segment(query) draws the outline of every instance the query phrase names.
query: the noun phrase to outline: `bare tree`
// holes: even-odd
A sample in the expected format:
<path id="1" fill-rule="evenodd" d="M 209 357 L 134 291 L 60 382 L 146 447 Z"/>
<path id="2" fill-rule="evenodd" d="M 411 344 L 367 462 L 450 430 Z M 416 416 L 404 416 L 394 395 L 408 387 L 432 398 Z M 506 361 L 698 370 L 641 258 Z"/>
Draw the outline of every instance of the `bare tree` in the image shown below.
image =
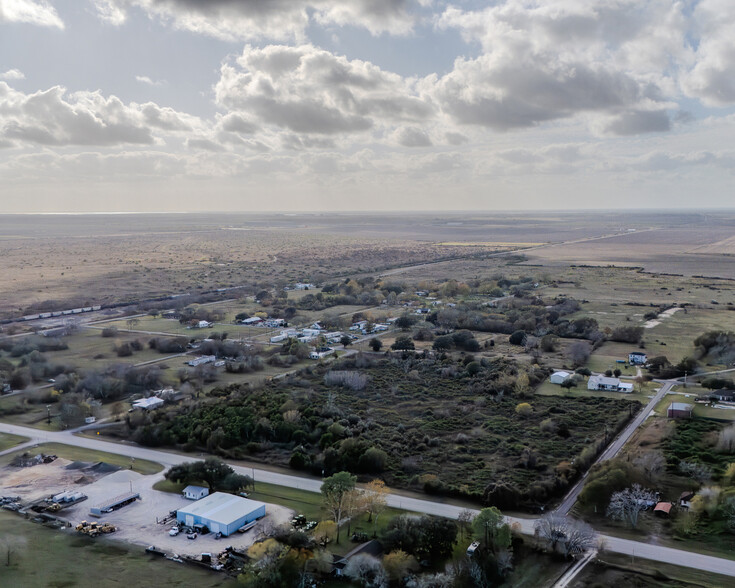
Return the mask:
<path id="1" fill-rule="evenodd" d="M 641 454 L 634 459 L 634 465 L 642 470 L 648 481 L 653 482 L 657 481 L 666 466 L 666 461 L 663 455 L 660 451 L 650 451 Z"/>
<path id="2" fill-rule="evenodd" d="M 380 561 L 376 558 L 368 554 L 358 554 L 351 558 L 345 567 L 344 574 L 365 588 L 387 588 L 388 584 L 388 577 Z"/>
<path id="3" fill-rule="evenodd" d="M 139 320 L 138 318 L 132 317 L 128 319 L 127 318 L 126 323 L 128 327 L 128 331 L 132 331 L 134 327 L 138 325 L 140 321 Z"/>
<path id="4" fill-rule="evenodd" d="M 12 556 L 22 553 L 25 549 L 24 548 L 27 541 L 25 537 L 8 533 L 0 538 L 0 550 L 5 551 L 5 563 L 6 567 L 10 567 Z"/>
<path id="5" fill-rule="evenodd" d="M 467 509 L 463 509 L 459 514 L 457 518 L 460 534 L 461 539 L 463 539 L 466 532 L 470 527 L 470 525 L 475 515 L 471 510 Z"/>
<path id="6" fill-rule="evenodd" d="M 607 516 L 612 519 L 622 521 L 628 523 L 632 528 L 636 528 L 640 512 L 646 510 L 651 504 L 656 502 L 657 498 L 654 492 L 648 489 L 643 488 L 638 484 L 633 484 L 632 487 L 623 490 L 612 494 L 607 510 Z"/>
<path id="7" fill-rule="evenodd" d="M 719 434 L 717 445 L 717 450 L 724 453 L 735 453 L 735 425 L 730 425 L 722 430 Z"/>
<path id="8" fill-rule="evenodd" d="M 573 554 L 583 552 L 595 545 L 596 535 L 592 527 L 583 522 L 563 516 L 550 513 L 538 520 L 535 525 L 536 535 L 546 543 L 548 549 L 552 551 L 559 551 L 566 558 Z"/>
<path id="9" fill-rule="evenodd" d="M 368 522 L 373 522 L 373 535 L 376 536 L 376 529 L 378 518 L 386 508 L 387 502 L 388 489 L 384 482 L 378 478 L 366 484 L 364 492 L 365 508 L 369 515 Z"/>
<path id="10" fill-rule="evenodd" d="M 567 356 L 573 363 L 575 367 L 578 367 L 584 365 L 590 357 L 592 348 L 590 344 L 584 341 L 578 341 L 570 345 L 566 352 Z"/>

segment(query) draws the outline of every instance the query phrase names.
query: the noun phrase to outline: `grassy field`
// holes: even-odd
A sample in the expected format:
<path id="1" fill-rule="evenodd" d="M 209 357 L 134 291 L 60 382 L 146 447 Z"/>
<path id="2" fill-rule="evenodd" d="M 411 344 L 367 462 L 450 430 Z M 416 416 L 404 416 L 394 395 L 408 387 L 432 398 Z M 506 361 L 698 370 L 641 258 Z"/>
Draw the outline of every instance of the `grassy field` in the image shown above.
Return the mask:
<path id="1" fill-rule="evenodd" d="M 43 453 L 50 454 L 73 461 L 81 461 L 94 463 L 102 462 L 128 469 L 132 465 L 132 470 L 144 475 L 156 474 L 163 470 L 163 466 L 157 463 L 146 460 L 138 459 L 133 460 L 124 456 L 57 443 L 44 443 L 25 450 L 21 450 L 0 457 L 0 465 L 7 465 L 17 453 L 27 451 L 33 454 Z"/>
<path id="2" fill-rule="evenodd" d="M 7 548 L 2 540 L 0 555 L 0 585 L 5 587 L 30 588 L 96 588 L 101 586 L 142 587 L 175 586 L 220 587 L 235 588 L 237 583 L 223 575 L 172 562 L 145 554 L 141 547 L 129 545 L 103 537 L 92 540 L 69 531 L 60 531 L 44 527 L 4 511 L 0 511 L 0 538 L 10 538 L 15 545 L 10 554 L 10 566 L 6 566 Z"/>
<path id="3" fill-rule="evenodd" d="M 705 588 L 719 588 L 732 585 L 732 578 L 712 573 L 708 571 L 682 567 L 644 559 L 605 552 L 600 555 L 595 563 L 587 566 L 582 571 L 578 577 L 578 582 L 586 582 L 595 585 L 636 586 L 640 588 L 693 586 Z"/>
<path id="4" fill-rule="evenodd" d="M 573 398 L 587 398 L 600 397 L 621 400 L 638 401 L 646 405 L 660 385 L 652 382 L 644 384 L 641 392 L 636 391 L 629 394 L 625 394 L 618 392 L 592 391 L 586 389 L 586 382 L 580 383 L 577 388 L 565 389 L 546 380 L 536 390 L 536 394 L 544 396 L 557 396 Z"/>
<path id="5" fill-rule="evenodd" d="M 0 451 L 4 451 L 29 440 L 28 438 L 20 436 L 4 433 L 0 433 Z"/>

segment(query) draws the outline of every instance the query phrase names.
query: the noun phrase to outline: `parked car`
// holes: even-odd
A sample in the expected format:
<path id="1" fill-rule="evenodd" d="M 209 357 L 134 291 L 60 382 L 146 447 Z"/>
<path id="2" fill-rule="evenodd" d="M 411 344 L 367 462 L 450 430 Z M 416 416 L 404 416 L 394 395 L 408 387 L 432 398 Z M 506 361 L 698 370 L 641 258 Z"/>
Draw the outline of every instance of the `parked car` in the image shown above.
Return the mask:
<path id="1" fill-rule="evenodd" d="M 188 534 L 187 535 L 187 539 L 191 540 L 195 540 L 197 537 L 197 533 L 190 533 Z"/>
<path id="2" fill-rule="evenodd" d="M 176 536 L 178 535 L 180 531 L 178 527 L 174 527 L 170 529 L 169 534 L 171 536 Z"/>

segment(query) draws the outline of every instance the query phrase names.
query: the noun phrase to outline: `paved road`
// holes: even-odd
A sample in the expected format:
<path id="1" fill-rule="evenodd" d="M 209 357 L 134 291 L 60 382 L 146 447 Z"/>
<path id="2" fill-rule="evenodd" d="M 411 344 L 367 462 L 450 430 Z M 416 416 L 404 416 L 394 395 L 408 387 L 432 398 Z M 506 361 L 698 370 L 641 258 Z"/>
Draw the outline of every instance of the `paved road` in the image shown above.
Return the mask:
<path id="1" fill-rule="evenodd" d="M 663 381 L 660 389 L 649 402 L 619 435 L 613 441 L 598 458 L 595 463 L 600 463 L 608 460 L 614 458 L 637 429 L 648 417 L 659 402 L 677 382 L 675 381 Z M 584 486 L 587 475 L 587 472 L 574 486 L 555 510 L 556 514 L 566 515 L 570 512 Z"/>
<path id="2" fill-rule="evenodd" d="M 596 557 L 597 553 L 598 553 L 596 549 L 592 549 L 585 553 L 585 555 L 574 563 L 562 576 L 554 585 L 553 588 L 567 588 L 574 579 L 585 566 Z"/>
<path id="3" fill-rule="evenodd" d="M 158 462 L 167 467 L 195 459 L 195 456 L 185 456 L 163 451 L 140 447 L 136 445 L 75 436 L 70 432 L 51 432 L 13 425 L 0 423 L 0 432 L 9 433 L 28 437 L 37 442 L 56 442 Z M 607 551 L 703 570 L 735 577 L 735 561 L 713 557 L 676 549 L 608 536 L 600 535 L 601 543 Z M 464 508 L 458 506 L 393 494 L 387 497 L 388 505 L 394 507 L 416 512 L 456 519 Z M 322 480 L 279 473 L 247 467 L 233 466 L 237 472 L 246 475 L 255 475 L 256 480 L 282 486 L 291 487 L 319 493 Z M 522 533 L 529 535 L 534 533 L 534 520 L 515 517 L 506 517 L 509 523 L 518 525 Z"/>

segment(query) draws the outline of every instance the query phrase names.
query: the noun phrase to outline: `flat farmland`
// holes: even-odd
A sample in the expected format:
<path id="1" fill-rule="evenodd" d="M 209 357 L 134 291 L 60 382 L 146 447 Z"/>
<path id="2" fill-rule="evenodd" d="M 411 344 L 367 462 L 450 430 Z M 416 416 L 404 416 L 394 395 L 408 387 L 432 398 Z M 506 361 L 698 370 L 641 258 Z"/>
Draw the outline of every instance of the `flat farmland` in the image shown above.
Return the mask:
<path id="1" fill-rule="evenodd" d="M 539 264 L 547 266 L 583 265 L 641 266 L 648 272 L 711 276 L 735 279 L 735 260 L 724 257 L 721 253 L 729 253 L 733 231 L 732 227 L 717 226 L 713 227 L 694 227 L 659 228 L 651 230 L 638 231 L 581 242 L 556 244 L 537 249 L 528 253 L 528 264 Z"/>

